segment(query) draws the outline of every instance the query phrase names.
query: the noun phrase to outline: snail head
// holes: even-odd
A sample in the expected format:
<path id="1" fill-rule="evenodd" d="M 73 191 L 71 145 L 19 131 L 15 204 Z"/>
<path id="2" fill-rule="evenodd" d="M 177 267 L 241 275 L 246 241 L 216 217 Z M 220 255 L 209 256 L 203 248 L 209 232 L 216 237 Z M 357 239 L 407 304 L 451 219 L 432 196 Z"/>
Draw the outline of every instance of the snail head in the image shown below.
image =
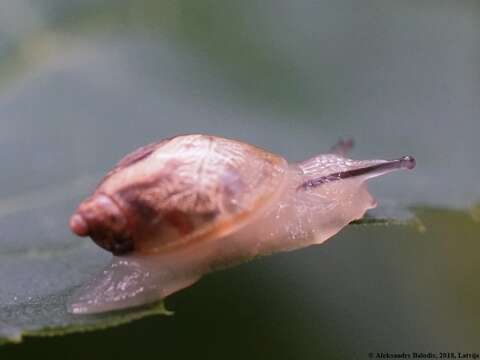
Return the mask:
<path id="1" fill-rule="evenodd" d="M 97 193 L 83 201 L 72 216 L 69 223 L 71 231 L 75 234 L 82 237 L 90 236 L 95 243 L 104 249 L 111 252 L 115 255 L 124 255 L 134 250 L 133 239 L 129 235 L 127 218 L 120 207 L 108 196 L 104 194 Z"/>

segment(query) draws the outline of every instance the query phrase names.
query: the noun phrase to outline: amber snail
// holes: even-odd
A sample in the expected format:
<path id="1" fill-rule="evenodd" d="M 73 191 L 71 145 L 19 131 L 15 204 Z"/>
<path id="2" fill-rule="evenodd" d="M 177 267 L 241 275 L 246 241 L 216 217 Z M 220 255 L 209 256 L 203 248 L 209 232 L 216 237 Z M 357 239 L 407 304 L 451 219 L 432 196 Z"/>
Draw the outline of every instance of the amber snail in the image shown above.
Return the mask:
<path id="1" fill-rule="evenodd" d="M 79 314 L 107 311 L 148 303 L 165 297 L 196 282 L 203 275 L 214 270 L 231 266 L 260 255 L 290 250 L 324 242 L 353 220 L 361 218 L 367 210 L 376 207 L 376 202 L 366 189 L 366 180 L 399 169 L 412 169 L 416 162 L 410 155 L 393 160 L 373 160 L 357 161 L 344 157 L 352 145 L 351 141 L 340 141 L 330 151 L 299 163 L 289 164 L 284 158 L 254 146 L 234 140 L 205 135 L 184 135 L 164 140 L 143 147 L 126 156 L 108 173 L 91 196 L 81 203 L 70 220 L 70 228 L 78 236 L 89 236 L 101 247 L 113 253 L 114 257 L 111 264 L 74 293 L 69 304 L 69 311 Z"/>

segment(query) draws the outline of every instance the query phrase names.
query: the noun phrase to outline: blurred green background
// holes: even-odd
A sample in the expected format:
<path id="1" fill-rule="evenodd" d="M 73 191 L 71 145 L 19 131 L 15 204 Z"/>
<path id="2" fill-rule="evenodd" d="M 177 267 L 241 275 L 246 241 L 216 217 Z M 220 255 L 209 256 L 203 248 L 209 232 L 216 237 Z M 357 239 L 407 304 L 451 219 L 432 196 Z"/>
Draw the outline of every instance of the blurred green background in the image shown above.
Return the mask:
<path id="1" fill-rule="evenodd" d="M 26 338 L 22 344 L 0 347 L 0 359 L 44 357 L 63 359 L 157 357 L 316 359 L 367 359 L 370 352 L 421 352 L 480 351 L 478 263 L 480 225 L 465 211 L 480 200 L 480 142 L 480 6 L 478 1 L 270 0 L 245 1 L 141 0 L 0 0 L 0 248 L 12 253 L 43 244 L 51 246 L 79 241 L 69 234 L 65 225 L 70 211 L 92 188 L 92 183 L 121 156 L 140 145 L 175 134 L 199 132 L 237 138 L 269 149 L 295 161 L 324 151 L 340 137 L 351 136 L 357 141 L 354 158 L 391 158 L 412 153 L 419 164 L 413 173 L 393 175 L 370 184 L 381 205 L 415 206 L 428 231 L 422 233 L 406 227 L 351 227 L 324 245 L 262 259 L 208 276 L 197 284 L 167 299 L 167 307 L 176 313 L 171 317 L 152 317 L 109 330 L 50 338 Z M 8 303 L 14 293 L 20 302 L 34 294 L 49 295 L 63 276 L 45 260 L 40 271 L 24 274 L 19 265 L 0 257 L 0 303 Z M 100 253 L 89 271 L 93 273 L 109 260 L 107 254 Z M 85 259 L 70 259 L 72 270 L 67 279 L 79 280 L 74 263 Z M 88 243 L 92 255 L 101 252 Z M 61 197 L 61 206 L 49 206 Z"/>

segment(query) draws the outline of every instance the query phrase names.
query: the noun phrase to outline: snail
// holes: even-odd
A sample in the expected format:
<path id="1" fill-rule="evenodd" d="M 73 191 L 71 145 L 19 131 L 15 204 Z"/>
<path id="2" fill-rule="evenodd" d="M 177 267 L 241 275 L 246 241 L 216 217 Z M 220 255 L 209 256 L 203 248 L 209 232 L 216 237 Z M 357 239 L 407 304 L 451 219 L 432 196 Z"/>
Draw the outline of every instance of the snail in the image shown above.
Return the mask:
<path id="1" fill-rule="evenodd" d="M 142 147 L 123 158 L 102 180 L 93 194 L 80 204 L 70 220 L 70 227 L 73 233 L 81 237 L 90 236 L 96 244 L 114 255 L 112 263 L 79 288 L 70 299 L 67 310 L 75 314 L 97 313 L 146 304 L 163 298 L 194 283 L 207 273 L 235 265 L 261 255 L 290 250 L 324 242 L 352 221 L 361 218 L 367 210 L 376 206 L 376 202 L 366 189 L 366 180 L 399 169 L 412 169 L 415 165 L 414 157 L 406 156 L 393 160 L 375 160 L 355 161 L 344 156 L 352 146 L 352 141 L 340 141 L 329 152 L 298 163 L 290 164 L 282 157 L 243 142 L 212 136 L 195 134 L 178 136 Z"/>

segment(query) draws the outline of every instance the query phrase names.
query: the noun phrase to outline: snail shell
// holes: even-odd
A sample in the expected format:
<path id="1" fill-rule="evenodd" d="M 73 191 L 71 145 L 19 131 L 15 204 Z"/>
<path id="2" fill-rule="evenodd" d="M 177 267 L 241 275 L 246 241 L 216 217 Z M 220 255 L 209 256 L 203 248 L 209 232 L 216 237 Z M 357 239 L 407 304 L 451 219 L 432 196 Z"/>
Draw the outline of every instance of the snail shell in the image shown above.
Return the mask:
<path id="1" fill-rule="evenodd" d="M 234 265 L 260 255 L 289 250 L 325 241 L 353 220 L 361 218 L 365 212 L 377 204 L 366 189 L 366 179 L 402 168 L 414 168 L 414 158 L 406 157 L 391 161 L 381 160 L 354 161 L 343 156 L 352 143 L 339 142 L 329 154 L 320 155 L 298 164 L 289 164 L 281 157 L 256 147 L 238 141 L 205 135 L 187 135 L 176 137 L 145 146 L 126 156 L 103 179 L 92 196 L 82 202 L 70 220 L 71 231 L 80 236 L 90 236 L 97 244 L 115 255 L 111 264 L 79 289 L 70 299 L 69 310 L 74 313 L 92 313 L 112 310 L 152 302 L 192 284 L 204 274 L 214 270 Z"/>
<path id="2" fill-rule="evenodd" d="M 92 197 L 81 204 L 71 222 L 72 228 L 79 235 L 90 235 L 97 244 L 115 255 L 122 255 L 133 251 L 145 254 L 156 253 L 179 247 L 189 242 L 226 235 L 242 225 L 263 205 L 269 202 L 284 179 L 288 166 L 285 160 L 253 146 L 230 140 L 199 135 L 177 137 L 141 148 L 123 159 L 103 180 Z"/>

